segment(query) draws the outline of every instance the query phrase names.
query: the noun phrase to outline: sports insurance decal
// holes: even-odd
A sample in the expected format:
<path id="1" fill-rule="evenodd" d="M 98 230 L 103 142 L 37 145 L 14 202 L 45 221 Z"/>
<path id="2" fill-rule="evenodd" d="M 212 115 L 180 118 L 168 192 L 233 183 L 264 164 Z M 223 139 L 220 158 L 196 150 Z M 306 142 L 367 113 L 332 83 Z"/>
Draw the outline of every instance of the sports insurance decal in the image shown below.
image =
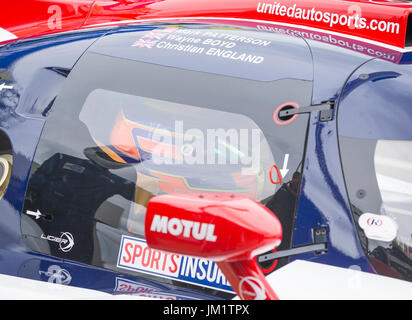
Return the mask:
<path id="1" fill-rule="evenodd" d="M 117 263 L 117 267 L 133 271 L 146 273 L 193 284 L 229 292 L 233 292 L 232 288 L 222 272 L 215 263 L 209 260 L 185 256 L 153 249 L 148 246 L 145 241 L 127 236 L 123 236 L 122 239 Z"/>

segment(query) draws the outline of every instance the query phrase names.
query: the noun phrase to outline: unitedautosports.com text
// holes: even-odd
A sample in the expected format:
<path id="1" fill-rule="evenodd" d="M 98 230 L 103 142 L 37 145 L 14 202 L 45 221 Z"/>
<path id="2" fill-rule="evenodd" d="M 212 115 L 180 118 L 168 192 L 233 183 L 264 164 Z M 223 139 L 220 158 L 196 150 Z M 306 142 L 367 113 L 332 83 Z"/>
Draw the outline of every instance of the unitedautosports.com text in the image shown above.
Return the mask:
<path id="1" fill-rule="evenodd" d="M 360 7 L 354 6 L 348 8 L 348 14 L 341 14 L 334 12 L 323 11 L 322 9 L 310 8 L 301 8 L 296 4 L 290 5 L 283 5 L 275 1 L 274 3 L 259 2 L 257 6 L 257 12 L 267 14 L 287 17 L 298 20 L 305 20 L 315 22 L 320 22 L 330 27 L 333 27 L 337 25 L 349 27 L 349 29 L 368 30 L 383 32 L 394 34 L 399 34 L 400 30 L 400 26 L 399 23 L 383 20 L 372 19 L 370 20 L 362 16 L 362 13 Z"/>

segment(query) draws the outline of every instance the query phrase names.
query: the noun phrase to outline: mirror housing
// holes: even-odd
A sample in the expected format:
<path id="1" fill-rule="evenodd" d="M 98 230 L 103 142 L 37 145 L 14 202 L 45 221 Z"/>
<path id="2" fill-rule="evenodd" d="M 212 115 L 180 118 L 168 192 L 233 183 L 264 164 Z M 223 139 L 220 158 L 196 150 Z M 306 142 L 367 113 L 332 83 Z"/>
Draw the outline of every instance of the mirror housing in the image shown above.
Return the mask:
<path id="1" fill-rule="evenodd" d="M 205 194 L 170 194 L 153 197 L 148 203 L 145 221 L 145 233 L 147 244 L 152 248 L 175 253 L 209 259 L 216 262 L 240 298 L 263 298 L 276 299 L 277 297 L 270 286 L 266 281 L 262 272 L 253 258 L 278 246 L 282 239 L 282 227 L 276 216 L 268 208 L 253 200 L 243 196 L 212 193 Z"/>

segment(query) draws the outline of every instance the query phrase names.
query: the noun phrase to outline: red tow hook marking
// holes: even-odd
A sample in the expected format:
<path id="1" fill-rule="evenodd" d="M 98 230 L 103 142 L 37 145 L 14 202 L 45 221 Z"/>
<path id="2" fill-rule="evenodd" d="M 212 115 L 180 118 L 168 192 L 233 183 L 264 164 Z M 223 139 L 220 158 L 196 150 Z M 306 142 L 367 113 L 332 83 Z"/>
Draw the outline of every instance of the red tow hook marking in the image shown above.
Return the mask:
<path id="1" fill-rule="evenodd" d="M 281 184 L 282 182 L 282 177 L 278 168 L 275 164 L 273 164 L 270 169 L 269 174 L 270 180 L 272 183 L 273 184 Z M 274 168 L 276 169 L 277 179 L 277 181 L 274 181 L 273 178 L 272 173 Z"/>

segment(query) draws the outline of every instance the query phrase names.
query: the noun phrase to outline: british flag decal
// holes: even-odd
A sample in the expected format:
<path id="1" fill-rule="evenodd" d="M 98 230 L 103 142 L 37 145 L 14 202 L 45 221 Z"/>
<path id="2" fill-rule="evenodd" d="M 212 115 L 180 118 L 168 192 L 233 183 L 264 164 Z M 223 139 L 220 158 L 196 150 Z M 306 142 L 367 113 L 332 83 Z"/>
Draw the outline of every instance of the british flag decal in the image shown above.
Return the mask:
<path id="1" fill-rule="evenodd" d="M 147 48 L 151 49 L 152 48 L 161 40 L 166 36 L 171 33 L 178 29 L 179 28 L 173 27 L 166 27 L 168 28 L 160 29 L 155 30 L 157 31 L 152 31 L 145 35 L 134 43 L 131 47 Z"/>
<path id="2" fill-rule="evenodd" d="M 156 45 L 157 42 L 155 41 L 147 40 L 143 39 L 139 39 L 139 40 L 135 42 L 132 46 L 134 47 L 147 48 L 151 48 Z"/>

